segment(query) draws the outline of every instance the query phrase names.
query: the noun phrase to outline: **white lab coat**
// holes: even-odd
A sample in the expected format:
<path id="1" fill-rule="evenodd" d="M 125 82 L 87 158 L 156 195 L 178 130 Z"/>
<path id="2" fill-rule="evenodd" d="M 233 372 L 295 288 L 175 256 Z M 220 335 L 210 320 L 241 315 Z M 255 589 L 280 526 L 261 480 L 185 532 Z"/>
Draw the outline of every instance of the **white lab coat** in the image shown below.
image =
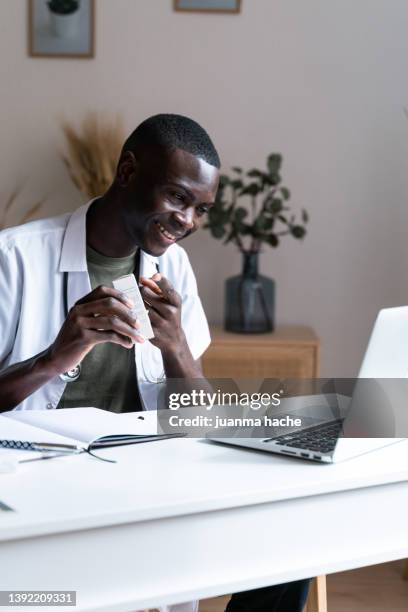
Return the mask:
<path id="1" fill-rule="evenodd" d="M 90 202 L 71 214 L 38 221 L 0 232 L 0 370 L 32 357 L 47 348 L 55 339 L 66 316 L 64 305 L 64 273 L 68 272 L 67 300 L 68 310 L 78 300 L 91 291 L 86 258 L 86 213 Z M 210 343 L 209 329 L 198 293 L 195 278 L 185 250 L 176 244 L 168 248 L 163 256 L 156 258 L 142 251 L 140 265 L 140 275 L 150 277 L 159 269 L 182 297 L 182 324 L 193 358 L 198 359 Z M 160 350 L 147 341 L 135 346 L 136 369 L 141 399 L 145 409 L 157 409 L 157 394 L 164 377 L 164 369 Z M 67 384 L 57 376 L 18 405 L 17 410 L 56 408 Z"/>
<path id="2" fill-rule="evenodd" d="M 0 232 L 0 370 L 30 358 L 47 348 L 55 339 L 66 316 L 64 301 L 64 273 L 68 272 L 67 300 L 68 310 L 78 300 L 91 291 L 86 258 L 86 213 L 90 202 L 73 213 L 34 222 Z M 185 251 L 179 245 L 171 245 L 163 256 L 156 258 L 142 251 L 140 263 L 140 275 L 150 277 L 159 269 L 182 297 L 182 325 L 194 359 L 198 359 L 209 345 L 210 339 L 208 325 L 197 290 L 194 274 Z M 156 409 L 157 394 L 164 377 L 163 363 L 160 350 L 148 342 L 135 345 L 136 370 L 141 399 L 145 409 Z M 55 409 L 67 385 L 57 375 L 19 405 L 16 410 Z M 196 612 L 199 607 L 197 601 L 159 608 L 163 612 Z"/>

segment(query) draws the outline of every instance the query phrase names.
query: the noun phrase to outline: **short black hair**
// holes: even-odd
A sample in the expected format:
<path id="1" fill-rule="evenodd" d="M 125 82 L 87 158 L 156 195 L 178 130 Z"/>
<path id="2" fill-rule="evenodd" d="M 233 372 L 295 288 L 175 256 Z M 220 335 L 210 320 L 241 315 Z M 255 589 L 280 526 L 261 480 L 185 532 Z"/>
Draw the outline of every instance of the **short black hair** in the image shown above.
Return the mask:
<path id="1" fill-rule="evenodd" d="M 126 151 L 136 152 L 141 147 L 159 147 L 168 150 L 177 149 L 181 149 L 191 154 L 201 158 L 208 163 L 216 168 L 220 168 L 220 158 L 214 145 L 207 132 L 195 121 L 187 117 L 176 114 L 158 114 L 148 118 L 139 125 L 126 140 L 122 149 L 122 154 Z"/>

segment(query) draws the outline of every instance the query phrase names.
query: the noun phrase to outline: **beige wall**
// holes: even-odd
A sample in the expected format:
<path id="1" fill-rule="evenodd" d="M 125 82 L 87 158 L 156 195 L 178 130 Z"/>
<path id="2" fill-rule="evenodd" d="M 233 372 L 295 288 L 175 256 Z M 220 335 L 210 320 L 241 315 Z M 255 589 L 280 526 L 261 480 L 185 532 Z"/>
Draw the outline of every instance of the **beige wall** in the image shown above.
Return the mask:
<path id="1" fill-rule="evenodd" d="M 1 92 L 0 197 L 4 197 L 19 181 L 26 181 L 25 200 L 48 193 L 47 215 L 73 208 L 81 201 L 56 154 L 61 143 L 58 125 L 58 116 L 81 117 L 87 109 L 122 111 L 129 130 L 148 115 L 158 112 L 180 112 L 196 118 L 212 133 L 226 168 L 235 163 L 250 167 L 262 164 L 269 151 L 280 151 L 284 156 L 284 177 L 293 194 L 293 204 L 306 207 L 311 213 L 310 231 L 303 245 L 290 239 L 276 251 L 265 248 L 261 271 L 277 279 L 277 321 L 310 324 L 317 330 L 323 342 L 323 375 L 352 376 L 358 367 L 375 314 L 380 307 L 408 302 L 408 248 L 405 236 L 408 225 L 408 122 L 402 111 L 408 100 L 407 58 L 408 54 L 408 3 L 404 0 L 244 0 L 241 16 L 189 15 L 172 12 L 172 0 L 97 0 L 96 57 L 93 61 L 30 59 L 26 53 L 26 0 L 1 0 L 0 73 Z M 185 243 L 195 268 L 205 308 L 211 321 L 221 321 L 223 308 L 223 280 L 240 269 L 240 257 L 232 246 L 224 247 L 204 233 Z"/>

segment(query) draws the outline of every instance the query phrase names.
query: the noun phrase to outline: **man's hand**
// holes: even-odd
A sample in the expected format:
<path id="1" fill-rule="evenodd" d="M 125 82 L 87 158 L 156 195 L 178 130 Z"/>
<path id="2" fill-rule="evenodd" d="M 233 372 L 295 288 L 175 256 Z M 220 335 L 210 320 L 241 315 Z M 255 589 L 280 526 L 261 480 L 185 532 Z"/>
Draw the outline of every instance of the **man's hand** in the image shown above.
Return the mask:
<path id="1" fill-rule="evenodd" d="M 70 311 L 56 339 L 46 352 L 45 358 L 51 368 L 58 374 L 68 371 L 80 363 L 89 351 L 97 344 L 111 342 L 129 349 L 137 342 L 141 343 L 145 340 L 136 332 L 140 326 L 139 322 L 133 316 L 130 310 L 134 305 L 121 292 L 111 288 L 100 286 L 77 302 Z"/>
<path id="2" fill-rule="evenodd" d="M 136 331 L 140 326 L 139 322 L 132 316 L 131 309 L 134 305 L 118 290 L 101 286 L 96 289 L 77 302 L 70 312 L 53 344 L 47 349 L 23 362 L 17 363 L 0 372 L 0 393 L 1 399 L 0 412 L 12 409 L 55 376 L 72 369 L 77 366 L 90 350 L 97 344 L 105 342 L 113 342 L 129 349 L 137 342 L 145 341 Z"/>
<path id="3" fill-rule="evenodd" d="M 181 297 L 174 289 L 169 281 L 157 272 L 151 279 L 140 277 L 140 283 L 144 286 L 141 290 L 142 297 L 149 312 L 149 316 L 155 336 L 150 342 L 162 351 L 163 356 L 168 355 L 179 355 L 188 348 L 184 332 L 181 325 Z"/>
<path id="4" fill-rule="evenodd" d="M 149 340 L 161 350 L 164 368 L 168 384 L 167 393 L 177 388 L 177 392 L 189 392 L 197 387 L 214 391 L 204 377 L 201 367 L 200 360 L 194 360 L 188 345 L 186 337 L 181 325 L 181 307 L 182 301 L 180 296 L 174 289 L 168 280 L 159 274 L 155 274 L 151 279 L 141 278 L 140 281 L 143 286 L 141 290 L 142 296 L 149 311 L 149 315 L 156 338 Z"/>

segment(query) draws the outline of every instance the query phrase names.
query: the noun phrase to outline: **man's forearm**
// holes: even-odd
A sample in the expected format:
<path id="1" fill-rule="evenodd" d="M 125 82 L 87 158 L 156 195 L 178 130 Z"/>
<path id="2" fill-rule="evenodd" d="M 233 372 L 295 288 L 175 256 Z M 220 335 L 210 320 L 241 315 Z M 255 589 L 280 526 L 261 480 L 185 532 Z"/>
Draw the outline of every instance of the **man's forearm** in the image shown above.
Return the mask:
<path id="1" fill-rule="evenodd" d="M 48 360 L 47 349 L 41 353 L 23 362 L 15 364 L 0 372 L 0 413 L 14 408 L 25 399 L 54 377 L 56 374 Z"/>
<path id="2" fill-rule="evenodd" d="M 162 355 L 165 373 L 167 378 L 181 379 L 192 378 L 204 378 L 200 363 L 194 360 L 188 345 L 187 340 L 175 349 L 166 350 L 162 350 Z"/>
<path id="3" fill-rule="evenodd" d="M 168 408 L 168 398 L 171 393 L 191 393 L 194 391 L 203 391 L 207 393 L 213 393 L 213 389 L 210 383 L 205 377 L 203 373 L 200 360 L 195 361 L 186 341 L 185 346 L 181 346 L 178 350 L 169 351 L 169 352 L 162 351 L 163 362 L 167 381 L 166 383 L 165 404 L 158 406 L 158 409 L 163 408 Z"/>

